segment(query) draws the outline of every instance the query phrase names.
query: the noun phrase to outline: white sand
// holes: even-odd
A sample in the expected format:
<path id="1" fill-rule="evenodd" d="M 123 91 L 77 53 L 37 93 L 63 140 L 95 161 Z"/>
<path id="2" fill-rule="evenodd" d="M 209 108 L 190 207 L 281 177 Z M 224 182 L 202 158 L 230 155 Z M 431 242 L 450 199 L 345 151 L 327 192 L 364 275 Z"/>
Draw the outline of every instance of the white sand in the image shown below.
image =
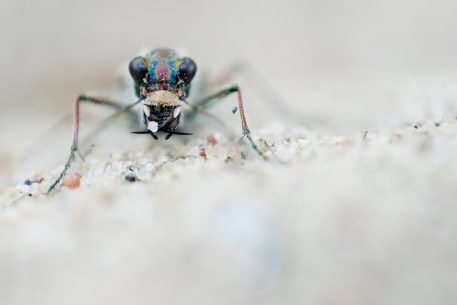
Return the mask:
<path id="1" fill-rule="evenodd" d="M 282 125 L 272 124 L 256 129 L 256 135 L 271 160 L 265 163 L 245 145 L 241 147 L 217 133 L 219 143 L 214 146 L 198 135 L 187 142 L 153 142 L 152 138 L 142 137 L 122 148 L 111 147 L 89 154 L 85 163 L 76 162 L 72 170 L 82 175 L 81 187 L 75 191 L 60 186 L 49 199 L 41 195 L 61 167 L 39 173 L 44 179 L 43 183 L 4 189 L 1 194 L 0 239 L 0 298 L 3 304 L 123 304 L 127 303 L 178 304 L 449 304 L 456 302 L 455 283 L 457 260 L 454 240 L 457 236 L 456 208 L 457 140 L 457 119 L 445 118 L 383 131 L 372 130 L 347 136 L 301 128 L 283 129 Z M 124 180 L 127 173 L 134 173 L 141 181 L 131 183 Z M 198 153 L 201 148 L 205 149 L 208 160 L 203 160 Z M 27 198 L 15 203 L 11 201 L 22 196 Z"/>

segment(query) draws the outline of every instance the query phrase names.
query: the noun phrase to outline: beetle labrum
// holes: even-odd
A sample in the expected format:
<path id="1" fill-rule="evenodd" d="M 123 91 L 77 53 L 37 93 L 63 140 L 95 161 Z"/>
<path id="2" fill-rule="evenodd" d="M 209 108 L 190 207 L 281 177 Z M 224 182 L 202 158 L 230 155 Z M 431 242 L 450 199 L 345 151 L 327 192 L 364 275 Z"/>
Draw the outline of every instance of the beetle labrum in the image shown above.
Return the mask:
<path id="1" fill-rule="evenodd" d="M 233 93 L 237 94 L 242 133 L 242 138 L 247 138 L 252 148 L 264 159 L 268 159 L 263 152 L 252 139 L 250 130 L 247 123 L 244 110 L 242 94 L 239 87 L 235 85 L 215 93 L 191 104 L 186 99 L 189 94 L 191 83 L 197 71 L 197 67 L 194 61 L 188 57 L 182 57 L 175 51 L 171 49 L 155 49 L 142 56 L 137 56 L 130 61 L 129 71 L 134 83 L 134 89 L 138 100 L 126 106 L 110 100 L 96 97 L 91 97 L 83 94 L 78 97 L 75 103 L 74 116 L 73 138 L 69 156 L 62 171 L 49 187 L 47 193 L 51 192 L 58 184 L 62 180 L 78 152 L 80 113 L 80 104 L 89 103 L 113 107 L 117 109 L 117 114 L 130 111 L 134 106 L 143 105 L 142 119 L 145 129 L 141 131 L 135 131 L 131 133 L 142 134 L 148 134 L 157 140 L 157 132 L 166 132 L 166 140 L 173 135 L 191 135 L 191 133 L 180 131 L 181 108 L 186 105 L 190 106 L 195 112 L 206 113 L 202 108 L 209 102 L 223 98 Z"/>

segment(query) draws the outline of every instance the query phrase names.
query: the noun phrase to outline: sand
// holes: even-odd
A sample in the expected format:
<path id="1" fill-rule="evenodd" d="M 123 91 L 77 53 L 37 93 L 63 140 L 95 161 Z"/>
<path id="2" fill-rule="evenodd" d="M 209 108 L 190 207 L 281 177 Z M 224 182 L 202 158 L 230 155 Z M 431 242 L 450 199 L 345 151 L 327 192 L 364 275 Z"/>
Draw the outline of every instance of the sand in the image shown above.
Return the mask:
<path id="1" fill-rule="evenodd" d="M 254 138 L 270 159 L 264 162 L 247 144 L 238 145 L 236 140 L 219 132 L 206 132 L 189 138 L 155 142 L 151 137 L 140 137 L 120 145 L 112 138 L 106 146 L 87 153 L 85 161 L 77 160 L 70 171 L 81 176 L 81 186 L 75 190 L 59 185 L 50 196 L 42 195 L 62 167 L 64 156 L 42 168 L 36 168 L 31 178 L 42 182 L 5 187 L 0 194 L 0 250 L 0 299 L 3 304 L 114 304 L 137 303 L 164 304 L 305 304 L 451 304 L 456 301 L 455 280 L 457 261 L 455 250 L 456 226 L 457 119 L 449 115 L 438 119 L 399 124 L 396 128 L 364 130 L 346 136 L 334 131 L 271 122 L 255 128 Z M 126 180 L 126 176 L 135 176 L 134 182 Z"/>

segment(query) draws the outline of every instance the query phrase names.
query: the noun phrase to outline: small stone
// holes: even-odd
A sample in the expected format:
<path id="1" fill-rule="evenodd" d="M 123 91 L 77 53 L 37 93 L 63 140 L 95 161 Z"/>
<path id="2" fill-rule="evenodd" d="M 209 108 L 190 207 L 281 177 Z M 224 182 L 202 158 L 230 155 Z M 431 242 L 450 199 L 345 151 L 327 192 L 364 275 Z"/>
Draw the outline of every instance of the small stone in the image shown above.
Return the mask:
<path id="1" fill-rule="evenodd" d="M 216 145 L 217 144 L 217 140 L 216 139 L 213 135 L 209 135 L 207 138 L 207 142 L 213 145 Z"/>
<path id="2" fill-rule="evenodd" d="M 125 180 L 126 180 L 130 182 L 134 182 L 138 179 L 137 178 L 133 173 L 131 173 L 125 176 Z"/>
<path id="3" fill-rule="evenodd" d="M 355 143 L 355 139 L 351 137 L 347 137 L 343 138 L 340 144 L 344 146 L 348 146 L 346 147 L 353 146 Z"/>
<path id="4" fill-rule="evenodd" d="M 158 123 L 154 121 L 149 121 L 148 125 L 148 129 L 152 132 L 154 133 L 158 131 Z"/>
<path id="5" fill-rule="evenodd" d="M 71 189 L 75 189 L 79 187 L 80 185 L 80 176 L 76 174 L 67 174 L 63 179 L 63 183 L 67 188 Z"/>
<path id="6" fill-rule="evenodd" d="M 202 159 L 205 160 L 207 159 L 207 157 L 205 149 L 201 148 L 203 149 L 200 149 L 199 154 Z"/>

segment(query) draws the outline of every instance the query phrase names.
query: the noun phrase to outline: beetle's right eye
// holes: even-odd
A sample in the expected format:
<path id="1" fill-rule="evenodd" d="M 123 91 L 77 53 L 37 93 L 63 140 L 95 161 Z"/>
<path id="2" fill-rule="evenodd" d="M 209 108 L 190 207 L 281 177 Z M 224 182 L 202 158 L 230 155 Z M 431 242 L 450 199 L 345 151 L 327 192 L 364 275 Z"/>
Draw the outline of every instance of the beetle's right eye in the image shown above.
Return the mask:
<path id="1" fill-rule="evenodd" d="M 148 72 L 148 68 L 146 66 L 142 57 L 138 56 L 131 60 L 131 61 L 129 65 L 129 71 L 133 79 L 136 83 L 141 83 L 146 76 Z"/>

